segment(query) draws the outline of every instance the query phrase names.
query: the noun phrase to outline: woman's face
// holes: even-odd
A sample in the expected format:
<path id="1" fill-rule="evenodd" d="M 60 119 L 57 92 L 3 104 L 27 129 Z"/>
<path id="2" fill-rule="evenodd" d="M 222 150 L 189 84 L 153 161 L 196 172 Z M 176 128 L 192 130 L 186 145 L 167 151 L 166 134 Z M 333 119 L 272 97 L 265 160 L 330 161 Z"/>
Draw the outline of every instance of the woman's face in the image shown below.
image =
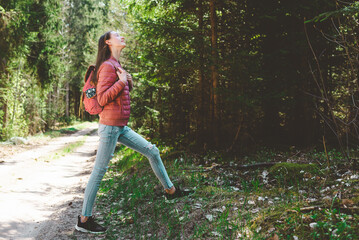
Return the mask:
<path id="1" fill-rule="evenodd" d="M 116 48 L 123 49 L 126 45 L 125 40 L 123 36 L 120 36 L 118 32 L 112 31 L 110 34 L 110 39 L 105 42 L 112 48 Z"/>

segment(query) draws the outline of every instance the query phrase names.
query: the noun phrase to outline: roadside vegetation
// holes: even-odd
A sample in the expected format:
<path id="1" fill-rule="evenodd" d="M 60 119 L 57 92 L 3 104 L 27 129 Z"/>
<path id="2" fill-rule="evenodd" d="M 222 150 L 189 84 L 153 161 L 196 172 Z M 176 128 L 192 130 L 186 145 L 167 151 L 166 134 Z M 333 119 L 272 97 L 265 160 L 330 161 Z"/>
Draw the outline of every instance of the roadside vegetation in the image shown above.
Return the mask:
<path id="1" fill-rule="evenodd" d="M 336 150 L 326 153 L 314 150 L 305 152 L 295 149 L 286 152 L 274 151 L 265 149 L 254 154 L 240 159 L 225 159 L 215 152 L 202 156 L 175 153 L 166 147 L 161 147 L 162 157 L 170 177 L 174 184 L 196 191 L 192 195 L 182 198 L 169 201 L 164 198 L 162 187 L 152 171 L 147 159 L 129 148 L 118 146 L 114 157 L 101 185 L 97 201 L 97 215 L 101 222 L 110 228 L 105 235 L 96 236 L 96 239 L 295 239 L 356 239 L 359 234 L 358 224 L 359 218 L 359 176 L 355 162 L 347 163 Z M 352 150 L 353 155 L 358 151 Z"/>
<path id="2" fill-rule="evenodd" d="M 0 158 L 4 158 L 22 151 L 28 150 L 37 146 L 47 144 L 50 140 L 54 138 L 68 135 L 84 129 L 88 127 L 94 123 L 88 122 L 74 121 L 71 125 L 58 125 L 47 131 L 28 136 L 26 138 L 22 137 L 15 137 L 8 140 L 0 142 Z M 83 144 L 85 137 L 80 141 L 81 142 L 69 144 L 64 148 L 55 153 L 53 153 L 42 160 L 46 161 L 50 160 L 48 158 L 52 159 L 57 158 L 73 151 L 77 147 Z"/>

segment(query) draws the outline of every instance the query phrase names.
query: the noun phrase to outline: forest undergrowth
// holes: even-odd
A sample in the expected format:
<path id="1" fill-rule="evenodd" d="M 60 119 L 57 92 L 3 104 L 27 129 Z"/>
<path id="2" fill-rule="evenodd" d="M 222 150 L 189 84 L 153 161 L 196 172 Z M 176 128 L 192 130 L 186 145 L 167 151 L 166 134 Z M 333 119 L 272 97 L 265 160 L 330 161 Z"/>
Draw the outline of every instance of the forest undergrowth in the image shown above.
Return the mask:
<path id="1" fill-rule="evenodd" d="M 332 150 L 327 153 L 313 150 L 305 152 L 294 148 L 286 152 L 274 151 L 264 149 L 252 155 L 238 159 L 223 158 L 217 153 L 209 153 L 204 156 L 174 153 L 169 147 L 159 147 L 164 164 L 172 181 L 186 190 L 194 190 L 193 194 L 179 199 L 167 200 L 164 196 L 162 187 L 152 171 L 147 159 L 134 151 L 119 145 L 116 149 L 115 155 L 100 187 L 96 208 L 97 217 L 100 222 L 110 227 L 107 233 L 95 238 L 114 239 L 358 239 L 359 233 L 358 225 L 359 181 L 358 169 L 355 163 L 343 159 L 338 151 Z M 352 150 L 353 156 L 358 151 Z"/>

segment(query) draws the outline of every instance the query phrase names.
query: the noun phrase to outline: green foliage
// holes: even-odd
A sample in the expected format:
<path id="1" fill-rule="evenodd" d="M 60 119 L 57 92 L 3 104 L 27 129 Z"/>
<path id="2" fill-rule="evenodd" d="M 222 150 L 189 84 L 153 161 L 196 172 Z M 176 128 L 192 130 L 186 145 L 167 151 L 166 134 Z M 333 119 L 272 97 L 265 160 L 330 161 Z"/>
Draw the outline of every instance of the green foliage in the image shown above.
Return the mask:
<path id="1" fill-rule="evenodd" d="M 359 9 L 359 2 L 357 1 L 355 1 L 355 2 L 343 7 L 343 8 L 338 9 L 338 10 L 326 12 L 320 14 L 312 19 L 305 21 L 305 23 L 316 22 L 322 22 L 330 18 L 337 17 L 349 16 L 350 17 L 355 16 L 353 17 L 358 17 Z"/>
<path id="2" fill-rule="evenodd" d="M 13 136 L 25 136 L 49 129 L 60 123 L 71 124 L 78 115 L 78 110 L 80 98 L 80 89 L 83 83 L 83 75 L 89 63 L 93 63 L 97 45 L 95 40 L 102 31 L 102 25 L 106 24 L 107 8 L 95 1 L 71 1 L 53 0 L 35 1 L 18 0 L 9 2 L 0 1 L 1 8 L 0 19 L 0 113 L 2 129 L 0 135 L 3 140 Z"/>
<path id="3" fill-rule="evenodd" d="M 313 239 L 322 239 L 326 238 L 333 239 L 356 239 L 355 231 L 351 225 L 350 221 L 352 217 L 344 213 L 341 213 L 334 209 L 330 211 L 328 210 L 323 210 L 322 212 L 315 214 L 311 216 L 313 220 L 317 221 L 317 223 L 311 236 L 313 236 Z"/>

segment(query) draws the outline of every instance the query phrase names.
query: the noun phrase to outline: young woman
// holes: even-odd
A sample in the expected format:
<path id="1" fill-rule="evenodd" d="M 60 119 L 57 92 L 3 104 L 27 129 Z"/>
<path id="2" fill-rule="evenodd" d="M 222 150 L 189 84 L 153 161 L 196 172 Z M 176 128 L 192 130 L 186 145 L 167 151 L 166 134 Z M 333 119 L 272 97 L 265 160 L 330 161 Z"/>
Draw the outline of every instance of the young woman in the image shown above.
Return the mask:
<path id="1" fill-rule="evenodd" d="M 166 197 L 170 199 L 186 195 L 180 189 L 176 189 L 170 180 L 160 157 L 159 151 L 157 147 L 146 140 L 127 126 L 130 114 L 130 97 L 129 92 L 132 90 L 133 84 L 131 75 L 124 70 L 119 63 L 121 51 L 126 45 L 124 37 L 120 36 L 117 32 L 113 31 L 106 33 L 100 37 L 98 44 L 98 52 L 95 71 L 93 75 L 92 82 L 96 85 L 97 97 L 99 104 L 104 107 L 103 111 L 99 114 L 100 118 L 98 132 L 100 137 L 100 141 L 97 153 L 94 167 L 85 191 L 82 213 L 78 218 L 76 229 L 82 232 L 101 233 L 105 232 L 106 228 L 96 223 L 92 215 L 92 211 L 96 195 L 101 181 L 108 167 L 108 164 L 113 155 L 117 142 L 118 142 L 139 152 L 144 155 L 149 159 L 152 169 L 164 188 Z"/>

